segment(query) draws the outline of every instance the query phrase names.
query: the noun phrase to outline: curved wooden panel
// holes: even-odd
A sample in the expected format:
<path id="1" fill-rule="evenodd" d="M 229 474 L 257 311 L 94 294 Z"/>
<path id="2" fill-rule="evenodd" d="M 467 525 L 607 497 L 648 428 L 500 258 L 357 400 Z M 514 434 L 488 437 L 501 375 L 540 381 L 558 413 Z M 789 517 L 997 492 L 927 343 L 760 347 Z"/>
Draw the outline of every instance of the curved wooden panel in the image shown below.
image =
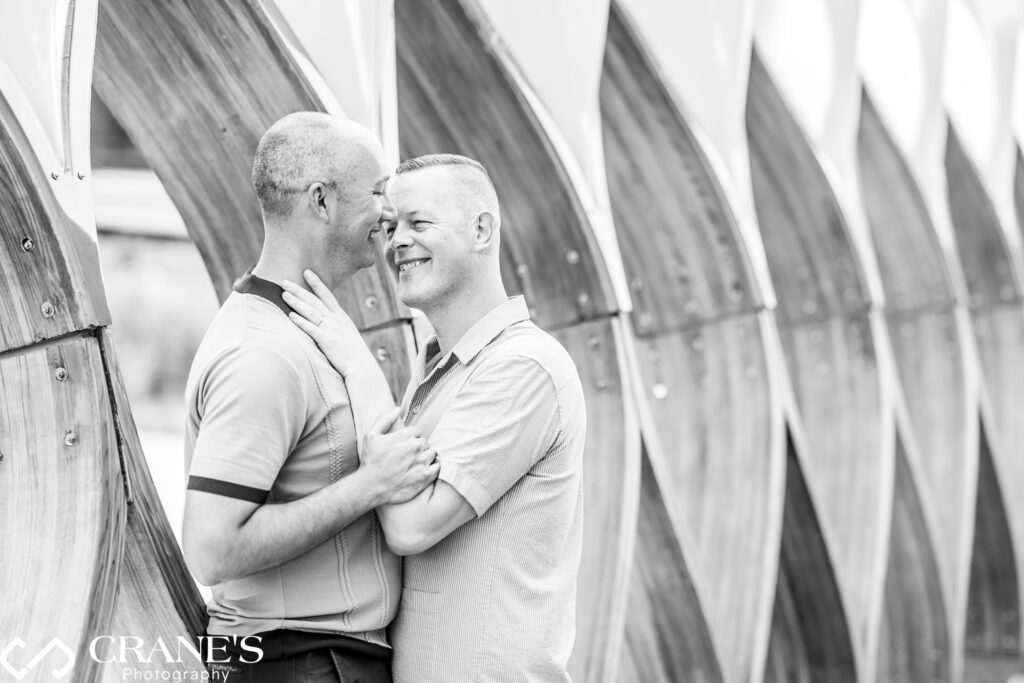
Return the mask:
<path id="1" fill-rule="evenodd" d="M 971 562 L 971 575 L 965 645 L 968 652 L 1007 656 L 1012 659 L 1020 656 L 1021 626 L 1017 607 L 1020 603 L 1017 566 L 1013 553 L 1007 551 L 1014 545 L 1003 505 L 1004 500 L 994 464 L 992 452 L 983 431 L 981 438 L 975 522 L 974 547 Z"/>
<path id="2" fill-rule="evenodd" d="M 5 97 L 0 92 L 0 189 L 0 275 L 0 288 L 7 294 L 0 299 L 0 352 L 24 346 L 33 342 L 108 323 L 109 319 L 99 274 L 94 242 L 64 213 L 45 180 L 46 176 Z M 77 182 L 71 178 L 63 178 L 61 182 Z"/>
<path id="3" fill-rule="evenodd" d="M 129 408 L 125 385 L 109 335 L 104 329 L 99 335 L 113 406 L 121 461 L 126 474 L 129 499 L 128 532 L 124 557 L 124 569 L 120 581 L 121 589 L 116 616 L 117 621 L 133 620 L 145 626 L 144 631 L 123 631 L 134 634 L 150 633 L 162 636 L 166 643 L 179 636 L 189 635 L 194 638 L 205 634 L 207 618 L 204 603 L 186 566 L 179 546 L 163 510 L 157 490 L 149 471 L 135 424 Z"/>
<path id="4" fill-rule="evenodd" d="M 1024 395 L 1024 311 L 1021 285 L 1014 273 L 1009 247 L 991 201 L 952 124 L 948 131 L 945 161 L 950 213 L 968 290 L 970 314 L 985 387 L 991 406 L 991 426 L 1003 451 L 992 450 L 983 431 L 980 452 L 974 550 L 966 632 L 968 651 L 1004 655 L 1009 651 L 1020 653 L 1020 568 L 1024 554 L 1024 509 L 1017 494 L 1006 499 L 1000 494 L 1000 477 L 1011 492 L 1018 490 L 1024 480 L 1020 454 L 1024 443 L 1024 422 L 1019 411 Z"/>
<path id="5" fill-rule="evenodd" d="M 113 616 L 118 562 L 124 537 L 125 520 L 123 486 L 99 346 L 92 336 L 76 336 L 0 357 L 0 483 L 0 544 L 4 549 L 4 561 L 0 563 L 0 583 L 4 588 L 4 599 L 0 604 L 0 637 L 6 645 L 18 637 L 25 643 L 22 652 L 33 655 L 54 638 L 76 651 L 78 680 L 89 681 L 97 666 L 88 656 L 89 640 L 109 628 Z M 26 661 L 13 650 L 6 662 L 20 669 Z"/>
<path id="6" fill-rule="evenodd" d="M 724 680 L 710 631 L 703 619 L 696 619 L 691 615 L 702 612 L 701 600 L 687 570 L 687 554 L 680 543 L 681 535 L 669 515 L 649 456 L 646 451 L 643 455 L 639 515 L 625 636 L 626 645 L 619 671 L 619 680 L 625 682 L 639 681 L 672 683 L 676 681 L 719 682 Z"/>
<path id="7" fill-rule="evenodd" d="M 695 564 L 704 582 L 708 620 L 722 652 L 725 680 L 749 680 L 757 666 L 755 653 L 766 640 L 783 496 L 782 455 L 772 431 L 782 429 L 781 413 L 771 392 L 763 334 L 757 311 L 758 298 L 734 216 L 702 150 L 653 67 L 621 9 L 612 2 L 600 95 L 605 157 L 611 205 L 634 305 L 632 314 L 641 384 L 665 455 L 667 495 L 673 498 L 695 540 Z"/>
<path id="8" fill-rule="evenodd" d="M 854 682 L 858 680 L 858 671 L 852 636 L 827 547 L 822 541 L 823 533 L 818 521 L 818 514 L 802 474 L 796 448 L 790 439 L 787 448 L 788 465 L 783 530 L 778 581 L 764 679 L 767 683 L 825 683 Z"/>
<path id="9" fill-rule="evenodd" d="M 98 92 L 163 183 L 202 254 L 219 297 L 225 299 L 235 279 L 257 260 L 262 242 L 262 220 L 250 179 L 253 156 L 261 134 L 278 118 L 293 111 L 323 111 L 325 107 L 291 57 L 256 0 L 223 3 L 137 2 L 130 0 L 111 0 L 101 3 L 98 25 L 95 85 Z M 361 329 L 408 316 L 391 292 L 391 283 L 381 257 L 374 268 L 358 272 L 338 294 L 343 305 Z"/>
<path id="10" fill-rule="evenodd" d="M 894 498 L 893 519 L 889 541 L 889 559 L 885 582 L 884 612 L 880 630 L 878 671 L 893 680 L 920 681 L 951 681 L 949 632 L 939 576 L 930 540 L 931 534 L 917 498 L 915 481 L 901 440 L 897 438 L 895 484 L 896 490 L 904 493 Z"/>
<path id="11" fill-rule="evenodd" d="M 788 369 L 807 436 L 806 477 L 821 504 L 822 524 L 833 536 L 831 546 L 859 647 L 870 649 L 872 624 L 882 588 L 882 577 L 878 571 L 885 549 L 885 534 L 891 502 L 887 497 L 891 476 L 892 444 L 884 444 L 880 381 L 875 348 L 875 324 L 870 313 L 870 301 L 847 226 L 834 195 L 806 137 L 755 51 L 752 61 L 746 116 L 755 202 L 771 273 L 778 298 L 778 325 Z"/>
<path id="12" fill-rule="evenodd" d="M 639 535 L 638 547 L 658 546 L 655 538 L 664 533 L 664 525 L 649 526 L 637 521 L 639 452 L 640 448 L 638 427 L 625 398 L 621 373 L 622 333 L 613 319 L 590 322 L 556 331 L 555 335 L 575 360 L 586 396 L 588 430 L 584 469 L 584 494 L 587 504 L 577 602 L 577 632 L 574 656 L 570 663 L 574 679 L 585 681 L 611 680 L 619 669 L 618 664 L 627 612 L 627 594 L 632 580 L 631 604 L 639 583 L 643 599 L 655 610 L 676 610 L 685 616 L 693 603 L 680 604 L 676 599 L 689 597 L 689 593 L 661 595 L 657 589 L 662 583 L 654 580 L 655 587 L 647 591 L 637 573 L 630 578 L 629 568 L 633 561 L 635 537 Z M 671 564 L 663 570 L 678 577 L 679 564 Z M 703 615 L 689 613 L 690 621 L 701 621 Z M 628 612 L 635 616 L 637 612 L 631 605 Z"/>
<path id="13" fill-rule="evenodd" d="M 617 309 L 593 239 L 587 228 L 588 219 L 557 156 L 525 98 L 513 84 L 506 70 L 485 44 L 476 25 L 460 2 L 398 0 L 395 11 L 397 26 L 400 148 L 403 158 L 438 152 L 457 152 L 483 162 L 498 189 L 502 207 L 503 248 L 502 269 L 505 285 L 512 292 L 525 294 L 537 322 L 549 330 L 607 314 Z"/>
<path id="14" fill-rule="evenodd" d="M 945 597 L 955 629 L 963 627 L 962 599 L 967 589 L 972 522 L 970 514 L 975 495 L 976 445 L 967 440 L 980 429 L 978 407 L 967 395 L 965 350 L 956 313 L 958 306 L 949 269 L 921 192 L 867 93 L 863 97 L 858 142 L 860 173 L 868 218 L 887 299 L 886 312 L 897 369 L 906 398 L 911 422 L 922 457 L 921 463 L 939 530 L 946 541 L 935 548 L 945 579 Z"/>

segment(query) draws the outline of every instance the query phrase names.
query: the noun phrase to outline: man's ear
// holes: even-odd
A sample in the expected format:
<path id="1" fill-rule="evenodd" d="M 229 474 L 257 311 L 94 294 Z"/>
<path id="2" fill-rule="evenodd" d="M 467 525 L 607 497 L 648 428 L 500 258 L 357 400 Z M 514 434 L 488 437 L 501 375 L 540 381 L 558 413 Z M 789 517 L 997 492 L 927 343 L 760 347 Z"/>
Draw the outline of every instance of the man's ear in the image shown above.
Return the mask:
<path id="1" fill-rule="evenodd" d="M 311 212 L 322 220 L 329 221 L 329 215 L 327 205 L 327 200 L 328 188 L 323 182 L 315 182 L 309 188 L 307 192 L 307 198 Z"/>
<path id="2" fill-rule="evenodd" d="M 499 220 L 490 211 L 484 211 L 478 215 L 475 228 L 475 250 L 479 252 L 485 251 L 493 245 L 497 243 L 499 224 Z"/>

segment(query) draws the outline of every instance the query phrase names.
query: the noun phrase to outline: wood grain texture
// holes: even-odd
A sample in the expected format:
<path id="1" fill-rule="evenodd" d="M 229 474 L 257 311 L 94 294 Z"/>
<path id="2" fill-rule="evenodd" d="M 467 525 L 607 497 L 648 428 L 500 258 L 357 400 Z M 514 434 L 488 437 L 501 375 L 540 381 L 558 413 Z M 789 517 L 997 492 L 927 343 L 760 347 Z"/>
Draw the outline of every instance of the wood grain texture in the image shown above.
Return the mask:
<path id="1" fill-rule="evenodd" d="M 892 680 L 919 681 L 951 681 L 951 658 L 947 612 L 944 604 L 939 574 L 930 539 L 931 532 L 921 511 L 913 475 L 902 442 L 897 439 L 895 488 L 904 494 L 895 496 L 889 546 L 889 557 L 885 582 L 884 614 L 880 627 L 878 672 Z"/>
<path id="2" fill-rule="evenodd" d="M 232 282 L 257 261 L 262 243 L 261 215 L 250 178 L 254 152 L 264 131 L 279 118 L 293 111 L 323 111 L 323 106 L 255 0 L 227 2 L 105 0 L 100 6 L 97 42 L 95 88 L 161 181 L 176 206 L 201 253 L 221 301 L 230 293 Z M 372 327 L 409 316 L 395 298 L 383 259 L 378 257 L 376 267 L 359 272 L 336 294 L 359 328 Z"/>
<path id="3" fill-rule="evenodd" d="M 797 450 L 790 438 L 788 442 L 785 508 L 778 582 L 764 679 L 765 683 L 854 683 L 858 680 L 858 669 L 854 643 L 826 543 L 822 542 L 823 530 L 819 524 L 817 512 L 801 470 Z"/>
<path id="4" fill-rule="evenodd" d="M 883 577 L 879 569 L 885 550 L 884 530 L 891 510 L 892 443 L 884 443 L 881 386 L 875 344 L 881 321 L 875 314 L 846 222 L 809 141 L 755 50 L 751 65 L 746 115 L 754 198 L 770 271 L 778 299 L 777 320 L 786 362 L 806 436 L 805 472 L 807 486 L 820 502 L 821 526 L 829 532 L 836 568 L 859 652 L 870 652 L 875 608 L 881 596 Z"/>
<path id="5" fill-rule="evenodd" d="M 908 167 L 867 93 L 863 97 L 858 143 L 860 174 L 870 227 L 886 297 L 886 315 L 900 382 L 903 388 L 912 428 L 921 454 L 922 494 L 930 499 L 940 541 L 934 548 L 940 567 L 953 648 L 963 648 L 968 615 L 968 589 L 979 573 L 978 563 L 987 564 L 988 548 L 977 544 L 974 504 L 991 495 L 990 482 L 978 480 L 979 447 L 975 437 L 982 428 L 977 398 L 968 385 L 969 329 L 964 329 L 962 304 L 956 294 L 951 269 L 958 267 L 947 260 L 922 195 Z"/>
<path id="6" fill-rule="evenodd" d="M 710 630 L 704 619 L 694 617 L 706 611 L 687 568 L 690 554 L 679 542 L 684 533 L 668 514 L 662 495 L 663 485 L 659 483 L 647 451 L 643 456 L 637 535 L 630 587 L 629 605 L 625 627 L 625 646 L 618 679 L 624 683 L 636 681 L 672 683 L 678 681 L 717 683 L 725 680 Z"/>
<path id="7" fill-rule="evenodd" d="M 749 680 L 753 674 L 755 653 L 767 639 L 783 503 L 783 456 L 772 430 L 782 429 L 781 412 L 770 389 L 764 338 L 757 310 L 761 304 L 735 218 L 707 159 L 619 6 L 612 2 L 600 92 L 604 153 L 612 211 L 635 308 L 631 315 L 642 395 L 638 400 L 651 414 L 665 465 L 661 495 L 671 497 L 679 516 L 675 523 L 693 535 L 692 563 L 703 581 L 704 609 L 721 654 L 724 680 Z M 639 553 L 633 571 L 652 575 L 657 569 L 642 567 Z M 655 673 L 638 667 L 635 680 L 648 680 Z M 638 657 L 650 667 L 656 667 L 657 656 Z"/>
<path id="8" fill-rule="evenodd" d="M 180 635 L 194 638 L 205 634 L 207 619 L 205 605 L 185 564 L 181 550 L 163 510 L 156 487 L 150 474 L 136 426 L 130 411 L 124 382 L 109 333 L 101 329 L 99 336 L 108 388 L 113 399 L 113 412 L 122 467 L 126 473 L 129 498 L 128 531 L 124 556 L 125 569 L 122 574 L 117 619 L 121 621 L 144 620 L 147 633 L 161 634 L 166 642 Z M 141 605 L 147 606 L 145 611 L 136 614 L 130 611 Z M 182 487 L 186 477 L 182 471 Z"/>
<path id="9" fill-rule="evenodd" d="M 94 240 L 79 226 L 75 225 L 60 207 L 19 122 L 4 96 L 0 93 L 0 241 L 0 290 L 5 294 L 0 299 L 0 352 L 22 347 L 32 343 L 109 323 L 109 317 L 99 273 L 99 265 Z M 57 182 L 79 182 L 69 177 L 64 177 Z"/>
<path id="10" fill-rule="evenodd" d="M 993 205 L 952 124 L 948 129 L 945 161 L 950 212 L 969 297 L 968 303 L 985 389 L 991 404 L 991 426 L 997 437 L 990 440 L 983 434 L 980 451 L 974 549 L 966 631 L 967 650 L 995 654 L 1020 653 L 1020 567 L 1024 551 L 1024 519 L 1018 516 L 1023 510 L 1018 495 L 1002 496 L 1000 479 L 1008 491 L 1017 491 L 1024 481 L 1020 455 L 1024 442 L 1024 422 L 1019 411 L 1024 392 L 1024 302 L 1021 283 L 1014 269 L 1009 245 Z M 1013 513 L 1008 518 L 1004 502 L 1013 499 Z M 992 442 L 1001 445 L 998 450 L 991 447 Z"/>
<path id="11" fill-rule="evenodd" d="M 0 545 L 4 550 L 4 561 L 0 563 L 0 583 L 4 588 L 4 599 L 0 604 L 0 639 L 6 644 L 18 637 L 26 643 L 23 653 L 13 652 L 8 661 L 19 667 L 55 637 L 77 652 L 76 680 L 92 681 L 98 668 L 88 655 L 89 640 L 111 627 L 119 560 L 125 532 L 124 491 L 99 345 L 93 336 L 77 335 L 36 348 L 0 357 L 0 518 Z"/>
<path id="12" fill-rule="evenodd" d="M 569 666 L 575 681 L 610 681 L 616 674 L 624 637 L 628 592 L 640 577 L 630 574 L 635 538 L 640 533 L 651 544 L 650 537 L 665 533 L 664 527 L 638 526 L 640 440 L 635 418 L 626 402 L 622 373 L 622 332 L 616 319 L 606 319 L 561 329 L 554 333 L 559 342 L 569 351 L 577 366 L 585 393 L 588 425 L 584 458 L 584 497 L 587 503 L 583 534 L 583 547 L 577 597 L 577 631 L 575 649 Z M 689 597 L 688 592 L 666 596 L 659 606 L 685 614 L 694 604 L 678 601 Z M 677 578 L 680 574 L 678 563 L 662 569 Z M 691 617 L 698 622 L 704 618 L 699 611 Z M 647 599 L 660 599 L 655 591 Z"/>
<path id="13" fill-rule="evenodd" d="M 398 56 L 399 127 L 402 158 L 441 152 L 459 153 L 480 161 L 488 170 L 500 196 L 502 219 L 502 275 L 509 292 L 524 294 L 537 322 L 550 330 L 617 311 L 606 270 L 601 264 L 585 212 L 563 167 L 531 108 L 460 2 L 453 0 L 397 0 L 395 10 Z"/>

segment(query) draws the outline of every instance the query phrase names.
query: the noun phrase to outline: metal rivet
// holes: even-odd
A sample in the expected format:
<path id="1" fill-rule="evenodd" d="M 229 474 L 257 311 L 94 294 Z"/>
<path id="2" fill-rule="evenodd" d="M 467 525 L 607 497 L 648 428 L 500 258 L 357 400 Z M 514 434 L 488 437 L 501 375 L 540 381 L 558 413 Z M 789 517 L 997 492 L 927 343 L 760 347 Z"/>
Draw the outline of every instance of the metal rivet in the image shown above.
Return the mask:
<path id="1" fill-rule="evenodd" d="M 72 446 L 76 444 L 77 440 L 77 434 L 73 431 L 68 431 L 64 437 L 64 444 L 67 446 Z"/>
<path id="2" fill-rule="evenodd" d="M 566 254 L 566 259 L 569 264 L 574 265 L 578 264 L 580 260 L 580 254 L 575 250 L 571 250 Z"/>
<path id="3" fill-rule="evenodd" d="M 581 293 L 578 297 L 577 301 L 578 301 L 579 306 L 583 307 L 587 306 L 590 302 L 590 296 L 586 293 Z"/>
<path id="4" fill-rule="evenodd" d="M 22 249 L 27 252 L 32 250 L 34 247 L 34 241 L 29 237 L 25 237 L 21 243 Z"/>
<path id="5" fill-rule="evenodd" d="M 368 309 L 372 309 L 376 308 L 378 304 L 378 300 L 376 296 L 371 295 L 366 297 L 364 301 L 364 306 Z"/>
<path id="6" fill-rule="evenodd" d="M 63 367 L 57 367 L 54 373 L 55 379 L 60 382 L 65 382 L 68 378 L 68 371 Z"/>
<path id="7" fill-rule="evenodd" d="M 653 386 L 652 390 L 652 394 L 656 399 L 660 400 L 665 399 L 668 395 L 668 387 L 662 383 L 658 383 Z"/>
<path id="8" fill-rule="evenodd" d="M 376 351 L 376 356 L 379 363 L 387 362 L 391 359 L 387 349 L 383 347 L 378 347 Z"/>
<path id="9" fill-rule="evenodd" d="M 51 172 L 51 178 L 54 180 L 58 180 L 59 178 L 60 177 L 58 172 L 54 171 L 55 172 Z"/>
<path id="10" fill-rule="evenodd" d="M 519 277 L 526 277 L 529 271 L 528 264 L 520 264 L 516 266 L 516 272 Z"/>
<path id="11" fill-rule="evenodd" d="M 51 302 L 48 301 L 43 303 L 41 307 L 41 311 L 42 315 L 46 318 L 52 318 L 55 314 L 56 310 Z"/>
<path id="12" fill-rule="evenodd" d="M 596 336 L 590 336 L 587 342 L 589 349 L 597 349 L 600 345 L 600 339 Z"/>
<path id="13" fill-rule="evenodd" d="M 603 391 L 607 389 L 608 385 L 607 380 L 601 379 L 596 382 L 597 389 L 600 391 Z"/>

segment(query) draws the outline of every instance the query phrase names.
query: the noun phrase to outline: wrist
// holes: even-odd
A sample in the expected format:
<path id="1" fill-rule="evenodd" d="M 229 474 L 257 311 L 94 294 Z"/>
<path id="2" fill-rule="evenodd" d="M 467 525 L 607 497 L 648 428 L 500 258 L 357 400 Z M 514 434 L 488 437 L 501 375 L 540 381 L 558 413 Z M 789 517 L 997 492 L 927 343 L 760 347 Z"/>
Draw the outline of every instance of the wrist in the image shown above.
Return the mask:
<path id="1" fill-rule="evenodd" d="M 361 491 L 365 497 L 366 503 L 371 510 L 381 506 L 387 500 L 388 488 L 386 484 L 380 477 L 376 476 L 372 468 L 361 466 L 350 476 L 354 478 L 357 485 L 357 490 Z"/>

